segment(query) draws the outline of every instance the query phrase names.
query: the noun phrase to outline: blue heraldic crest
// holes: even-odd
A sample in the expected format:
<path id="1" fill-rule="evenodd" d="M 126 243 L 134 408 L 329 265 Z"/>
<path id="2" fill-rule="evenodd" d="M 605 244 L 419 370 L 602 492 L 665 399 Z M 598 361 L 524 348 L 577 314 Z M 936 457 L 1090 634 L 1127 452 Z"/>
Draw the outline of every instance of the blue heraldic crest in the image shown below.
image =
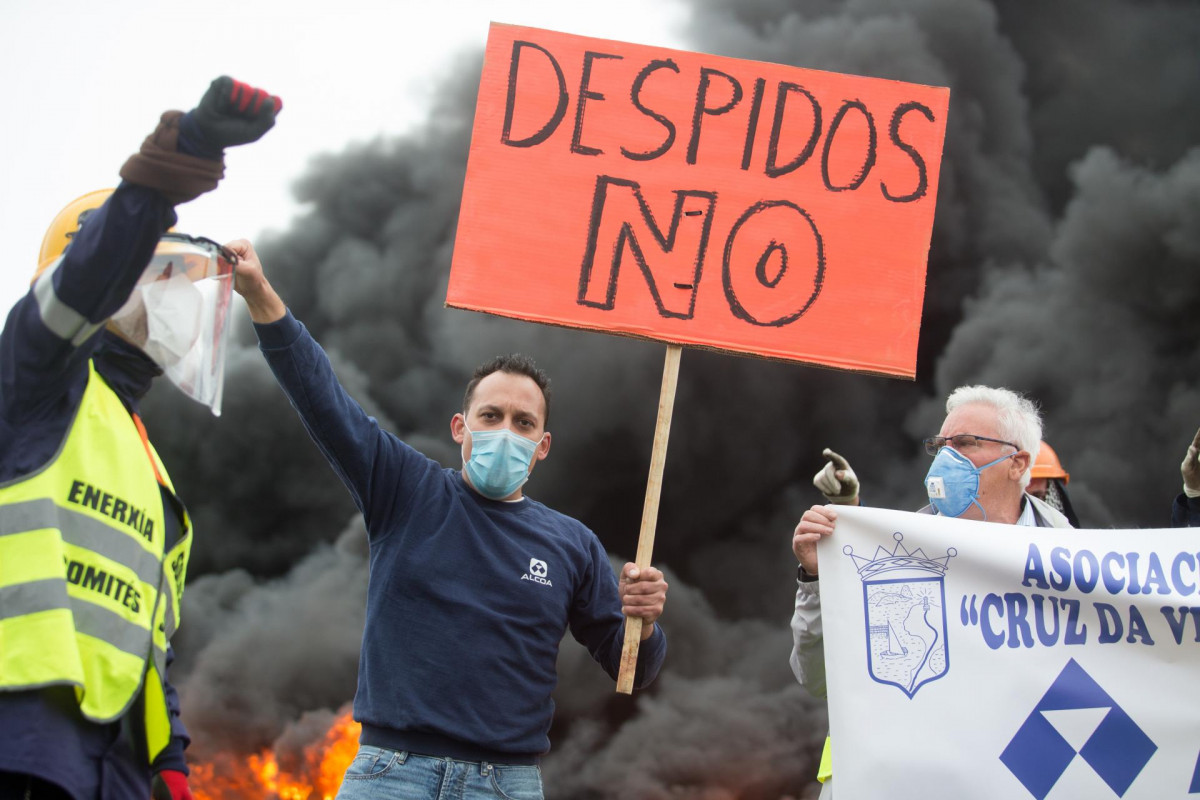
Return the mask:
<path id="1" fill-rule="evenodd" d="M 945 556 L 931 559 L 919 548 L 910 552 L 903 544 L 903 533 L 897 532 L 892 535 L 896 542 L 891 552 L 880 545 L 871 559 L 856 555 L 850 545 L 842 551 L 852 559 L 863 584 L 863 600 L 869 674 L 875 681 L 896 686 L 911 699 L 922 685 L 945 675 L 949 669 L 944 578 L 950 558 L 956 555 L 955 548 L 948 548 Z"/>

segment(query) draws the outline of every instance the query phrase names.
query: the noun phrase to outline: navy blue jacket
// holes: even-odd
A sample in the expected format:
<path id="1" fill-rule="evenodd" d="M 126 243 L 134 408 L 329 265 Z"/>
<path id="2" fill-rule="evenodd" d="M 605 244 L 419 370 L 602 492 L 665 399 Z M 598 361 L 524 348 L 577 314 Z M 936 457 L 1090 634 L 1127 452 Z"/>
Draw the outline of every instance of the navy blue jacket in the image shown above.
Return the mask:
<path id="1" fill-rule="evenodd" d="M 55 296 L 78 315 L 76 334 L 63 339 L 44 324 L 34 288 L 12 307 L 0 337 L 0 483 L 12 481 L 47 463 L 65 438 L 87 382 L 89 358 L 131 412 L 161 370 L 139 350 L 103 329 L 104 322 L 123 305 L 152 255 L 159 238 L 177 219 L 172 206 L 159 192 L 124 182 L 102 208 L 93 213 L 73 240 L 52 278 Z M 0 692 L 0 771 L 31 774 L 60 785 L 79 800 L 101 797 L 149 797 L 149 777 L 142 756 L 137 756 L 121 723 L 98 725 L 82 718 L 69 688 L 35 692 Z M 173 725 L 173 741 L 152 767 L 187 772 L 183 751 L 189 740 L 180 719 L 176 690 L 165 684 Z"/>
<path id="2" fill-rule="evenodd" d="M 383 429 L 342 389 L 321 347 L 290 313 L 276 323 L 256 326 L 262 351 L 308 432 L 351 493 L 364 518 L 369 535 L 370 577 L 354 715 L 363 725 L 363 743 L 441 757 L 506 764 L 533 763 L 548 749 L 559 646 L 568 629 L 613 678 L 618 674 L 625 628 L 616 576 L 598 537 L 581 523 L 526 496 L 515 502 L 492 501 L 472 490 L 458 470 L 443 468 Z M 665 656 L 666 638 L 659 627 L 640 647 L 635 685 L 646 686 L 657 674 Z"/>
<path id="3" fill-rule="evenodd" d="M 1172 527 L 1200 527 L 1200 498 L 1190 498 L 1181 492 L 1175 499 L 1172 510 Z"/>

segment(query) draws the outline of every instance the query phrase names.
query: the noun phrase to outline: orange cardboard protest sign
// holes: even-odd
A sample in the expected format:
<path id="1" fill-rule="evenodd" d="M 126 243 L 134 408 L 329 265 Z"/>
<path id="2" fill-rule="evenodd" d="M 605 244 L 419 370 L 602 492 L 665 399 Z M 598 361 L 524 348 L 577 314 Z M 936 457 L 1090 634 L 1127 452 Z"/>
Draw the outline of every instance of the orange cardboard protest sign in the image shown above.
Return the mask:
<path id="1" fill-rule="evenodd" d="M 539 322 L 867 372 L 913 377 L 949 93 L 948 89 L 630 44 L 494 23 L 489 31 L 446 302 L 449 306 Z"/>

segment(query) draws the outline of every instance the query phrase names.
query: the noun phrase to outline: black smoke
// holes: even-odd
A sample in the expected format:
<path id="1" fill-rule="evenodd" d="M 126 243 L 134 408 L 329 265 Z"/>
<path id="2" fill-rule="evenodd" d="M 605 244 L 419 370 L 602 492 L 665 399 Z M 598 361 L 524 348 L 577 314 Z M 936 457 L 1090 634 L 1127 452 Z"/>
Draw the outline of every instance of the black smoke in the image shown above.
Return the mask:
<path id="1" fill-rule="evenodd" d="M 619 695 L 581 649 L 564 644 L 553 751 L 544 764 L 549 797 L 815 798 L 812 777 L 825 725 L 823 704 L 804 695 L 786 666 L 795 565 L 788 542 L 801 510 L 821 499 L 809 483 L 827 445 L 850 458 L 870 504 L 910 508 L 922 502 L 920 439 L 937 431 L 947 391 L 963 383 L 1002 385 L 1028 393 L 1043 406 L 1047 435 L 1072 475 L 1068 489 L 1085 526 L 1164 527 L 1180 483 L 1178 465 L 1200 419 L 1200 148 L 1200 8 L 1193 3 L 1080 0 L 1035 4 L 996 0 L 694 0 L 689 45 L 698 51 L 951 87 L 951 100 L 915 382 L 905 382 L 690 350 L 683 355 L 653 560 L 669 570 L 672 587 L 663 623 L 672 643 L 667 665 L 656 687 L 632 700 Z M 427 124 L 413 135 L 365 143 L 316 160 L 295 187 L 308 210 L 288 231 L 258 243 L 270 278 L 328 351 L 349 391 L 389 428 L 448 466 L 460 463 L 447 428 L 473 365 L 500 351 L 532 354 L 555 380 L 554 456 L 537 468 L 529 493 L 591 525 L 618 561 L 634 556 L 665 348 L 660 345 L 495 318 L 443 308 L 480 63 L 473 57 L 448 75 Z M 198 755 L 271 746 L 308 712 L 337 709 L 352 697 L 366 578 L 363 535 L 354 507 L 287 407 L 244 325 L 229 369 L 225 415 L 215 423 L 169 390 L 156 390 L 146 408 L 147 423 L 191 507 L 199 528 L 175 670 Z"/>

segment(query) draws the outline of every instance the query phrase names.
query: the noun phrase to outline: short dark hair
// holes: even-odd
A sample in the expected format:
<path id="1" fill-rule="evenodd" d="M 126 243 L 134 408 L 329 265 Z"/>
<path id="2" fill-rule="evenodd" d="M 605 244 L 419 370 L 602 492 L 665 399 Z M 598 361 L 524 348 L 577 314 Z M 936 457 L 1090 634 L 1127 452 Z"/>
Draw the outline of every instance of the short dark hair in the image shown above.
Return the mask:
<path id="1" fill-rule="evenodd" d="M 544 371 L 537 367 L 534 361 L 526 355 L 515 353 L 496 357 L 477 367 L 467 385 L 463 400 L 462 410 L 464 414 L 468 411 L 476 388 L 482 379 L 495 372 L 504 372 L 528 377 L 533 380 L 543 394 L 545 408 L 543 426 L 548 424 L 551 396 L 550 379 Z"/>

